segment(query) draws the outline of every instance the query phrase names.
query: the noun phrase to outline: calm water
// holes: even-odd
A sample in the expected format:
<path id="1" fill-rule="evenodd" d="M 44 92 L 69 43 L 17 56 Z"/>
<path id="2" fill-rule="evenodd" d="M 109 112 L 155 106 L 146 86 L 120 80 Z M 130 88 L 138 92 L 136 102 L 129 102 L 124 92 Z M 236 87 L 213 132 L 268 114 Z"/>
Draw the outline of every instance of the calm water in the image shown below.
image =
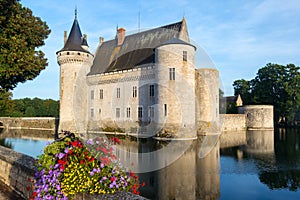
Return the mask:
<path id="1" fill-rule="evenodd" d="M 146 186 L 141 189 L 141 195 L 153 199 L 252 199 L 286 199 L 300 199 L 300 130 L 281 130 L 279 131 L 252 131 L 238 133 L 222 134 L 221 137 L 217 136 L 213 136 L 201 138 L 196 142 L 186 142 L 180 141 L 172 143 L 143 140 L 138 142 L 134 139 L 126 139 L 122 140 L 122 145 L 117 150 L 118 157 L 134 162 L 135 170 L 145 173 L 139 173 L 140 181 L 146 182 Z M 20 138 L 20 134 L 17 139 L 12 137 L 0 140 L 1 145 L 5 144 L 18 151 L 34 156 L 38 155 L 48 141 L 46 140 L 37 140 Z M 152 154 L 147 155 L 147 153 L 158 151 L 161 150 L 159 156 Z M 141 155 L 134 157 L 135 152 L 144 153 Z M 157 169 L 149 172 L 143 172 L 152 169 Z"/>
<path id="2" fill-rule="evenodd" d="M 6 131 L 0 130 L 0 145 L 3 146 L 10 148 L 18 152 L 31 156 L 35 158 L 39 155 L 43 153 L 43 150 L 46 145 L 53 141 L 53 134 L 51 131 L 31 130 L 14 130 Z"/>

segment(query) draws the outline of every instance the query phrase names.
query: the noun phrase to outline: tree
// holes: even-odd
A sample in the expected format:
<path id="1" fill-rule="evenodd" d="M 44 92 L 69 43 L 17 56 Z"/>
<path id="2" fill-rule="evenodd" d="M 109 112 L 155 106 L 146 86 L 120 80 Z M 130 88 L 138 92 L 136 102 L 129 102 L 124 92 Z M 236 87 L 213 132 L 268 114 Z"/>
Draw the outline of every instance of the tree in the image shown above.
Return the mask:
<path id="1" fill-rule="evenodd" d="M 11 92 L 8 92 L 4 90 L 0 89 L 0 114 L 1 118 L 3 116 L 7 116 L 10 112 L 11 108 L 12 110 L 13 105 L 13 101 L 11 100 L 12 94 Z"/>
<path id="2" fill-rule="evenodd" d="M 235 90 L 235 94 L 240 93 L 244 101 L 249 101 L 244 104 L 266 104 L 274 106 L 274 112 L 275 122 L 280 123 L 285 123 L 291 125 L 294 123 L 296 114 L 300 108 L 300 68 L 292 64 L 285 65 L 287 66 L 269 63 L 264 67 L 258 70 L 256 77 L 250 81 L 240 80 L 235 81 L 233 85 Z M 242 96 L 244 92 L 245 97 Z"/>
<path id="3" fill-rule="evenodd" d="M 233 85 L 234 89 L 234 95 L 236 96 L 240 95 L 243 101 L 243 104 L 247 105 L 248 104 L 252 101 L 251 96 L 251 86 L 249 81 L 242 79 L 234 81 Z"/>
<path id="4" fill-rule="evenodd" d="M 8 91 L 13 89 L 19 83 L 34 79 L 47 65 L 47 60 L 44 56 L 44 53 L 40 50 L 36 49 L 44 45 L 44 41 L 50 33 L 48 26 L 38 17 L 32 16 L 32 11 L 28 8 L 22 7 L 18 0 L 0 0 L 0 88 Z"/>

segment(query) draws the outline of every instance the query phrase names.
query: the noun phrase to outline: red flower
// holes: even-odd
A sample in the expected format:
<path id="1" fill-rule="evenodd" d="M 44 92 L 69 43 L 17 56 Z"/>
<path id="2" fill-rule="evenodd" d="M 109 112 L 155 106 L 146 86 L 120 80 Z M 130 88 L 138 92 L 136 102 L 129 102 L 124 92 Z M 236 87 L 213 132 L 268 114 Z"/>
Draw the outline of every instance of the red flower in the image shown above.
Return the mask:
<path id="1" fill-rule="evenodd" d="M 31 188 L 29 185 L 27 188 L 28 192 Z"/>
<path id="2" fill-rule="evenodd" d="M 94 160 L 94 157 L 92 157 L 88 160 L 91 162 L 95 161 Z"/>
<path id="3" fill-rule="evenodd" d="M 28 182 L 31 182 L 31 180 L 32 179 L 28 178 Z"/>
<path id="4" fill-rule="evenodd" d="M 117 160 L 117 157 L 115 155 L 111 154 L 110 156 L 113 160 Z"/>
<path id="5" fill-rule="evenodd" d="M 142 182 L 141 186 L 143 187 L 147 184 L 145 182 Z"/>
<path id="6" fill-rule="evenodd" d="M 62 160 L 58 160 L 58 163 L 62 165 L 64 165 L 68 162 Z"/>
<path id="7" fill-rule="evenodd" d="M 108 157 L 101 157 L 100 159 L 103 164 L 105 165 L 110 163 L 110 161 Z"/>
<path id="8" fill-rule="evenodd" d="M 100 149 L 103 153 L 108 154 L 108 152 L 106 148 L 100 148 Z"/>
<path id="9" fill-rule="evenodd" d="M 80 160 L 80 164 L 84 164 L 86 162 L 84 160 Z"/>
<path id="10" fill-rule="evenodd" d="M 129 173 L 131 177 L 134 177 L 136 175 L 134 173 L 130 171 Z"/>
<path id="11" fill-rule="evenodd" d="M 73 147 L 82 147 L 82 143 L 78 140 L 77 140 L 73 142 L 70 142 Z"/>
<path id="12" fill-rule="evenodd" d="M 119 138 L 115 137 L 113 137 L 112 140 L 114 143 L 114 144 L 118 143 L 116 144 L 120 144 L 120 142 Z"/>
<path id="13" fill-rule="evenodd" d="M 110 180 L 111 182 L 112 180 L 112 182 L 116 180 L 116 178 L 115 177 L 111 177 Z"/>

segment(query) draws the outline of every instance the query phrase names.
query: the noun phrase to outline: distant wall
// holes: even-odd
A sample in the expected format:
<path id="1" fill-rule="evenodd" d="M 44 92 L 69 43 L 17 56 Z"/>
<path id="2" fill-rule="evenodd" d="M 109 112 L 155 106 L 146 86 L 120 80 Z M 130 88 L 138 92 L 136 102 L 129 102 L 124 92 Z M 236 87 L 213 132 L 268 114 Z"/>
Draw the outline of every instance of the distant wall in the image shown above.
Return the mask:
<path id="1" fill-rule="evenodd" d="M 245 114 L 246 118 L 246 125 L 249 131 L 250 130 L 263 130 L 263 129 L 267 130 L 274 129 L 273 109 L 274 109 L 272 105 L 245 105 L 247 106 L 239 107 L 239 113 L 244 114 Z"/>
<path id="2" fill-rule="evenodd" d="M 28 199 L 31 195 L 33 183 L 31 181 L 34 177 L 35 170 L 34 169 L 34 158 L 14 151 L 8 148 L 0 146 L 0 180 L 12 188 L 13 190 L 26 199 Z"/>
<path id="3" fill-rule="evenodd" d="M 16 118 L 8 117 L 0 117 L 0 121 L 6 129 L 30 129 L 49 130 L 56 131 L 58 126 L 58 119 L 53 117 L 20 117 Z"/>
<path id="4" fill-rule="evenodd" d="M 246 116 L 243 114 L 220 114 L 220 122 L 222 127 L 222 131 L 237 131 L 246 130 Z"/>

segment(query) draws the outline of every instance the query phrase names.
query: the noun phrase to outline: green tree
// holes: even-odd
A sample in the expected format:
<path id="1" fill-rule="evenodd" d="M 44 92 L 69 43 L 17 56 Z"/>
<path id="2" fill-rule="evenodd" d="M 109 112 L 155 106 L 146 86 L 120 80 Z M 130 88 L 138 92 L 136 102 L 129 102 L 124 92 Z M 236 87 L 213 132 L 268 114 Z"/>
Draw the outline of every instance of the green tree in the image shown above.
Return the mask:
<path id="1" fill-rule="evenodd" d="M 32 11 L 28 8 L 23 7 L 18 0 L 0 0 L 0 88 L 7 90 L 12 90 L 19 83 L 34 79 L 47 65 L 47 60 L 44 56 L 44 53 L 40 50 L 36 49 L 44 45 L 44 41 L 50 33 L 48 26 L 38 17 L 33 16 Z"/>
<path id="2" fill-rule="evenodd" d="M 36 112 L 34 107 L 30 106 L 26 108 L 25 112 L 25 116 L 28 117 L 35 117 L 36 116 Z"/>
<path id="3" fill-rule="evenodd" d="M 11 92 L 8 92 L 4 90 L 0 89 L 0 114 L 1 118 L 3 116 L 8 116 L 11 110 L 14 106 L 13 105 L 13 101 L 11 100 L 12 94 Z"/>
<path id="4" fill-rule="evenodd" d="M 234 89 L 234 94 L 235 96 L 240 95 L 243 101 L 243 104 L 246 105 L 252 102 L 251 93 L 251 86 L 250 81 L 244 80 L 245 79 L 242 79 L 234 81 L 233 85 Z"/>

